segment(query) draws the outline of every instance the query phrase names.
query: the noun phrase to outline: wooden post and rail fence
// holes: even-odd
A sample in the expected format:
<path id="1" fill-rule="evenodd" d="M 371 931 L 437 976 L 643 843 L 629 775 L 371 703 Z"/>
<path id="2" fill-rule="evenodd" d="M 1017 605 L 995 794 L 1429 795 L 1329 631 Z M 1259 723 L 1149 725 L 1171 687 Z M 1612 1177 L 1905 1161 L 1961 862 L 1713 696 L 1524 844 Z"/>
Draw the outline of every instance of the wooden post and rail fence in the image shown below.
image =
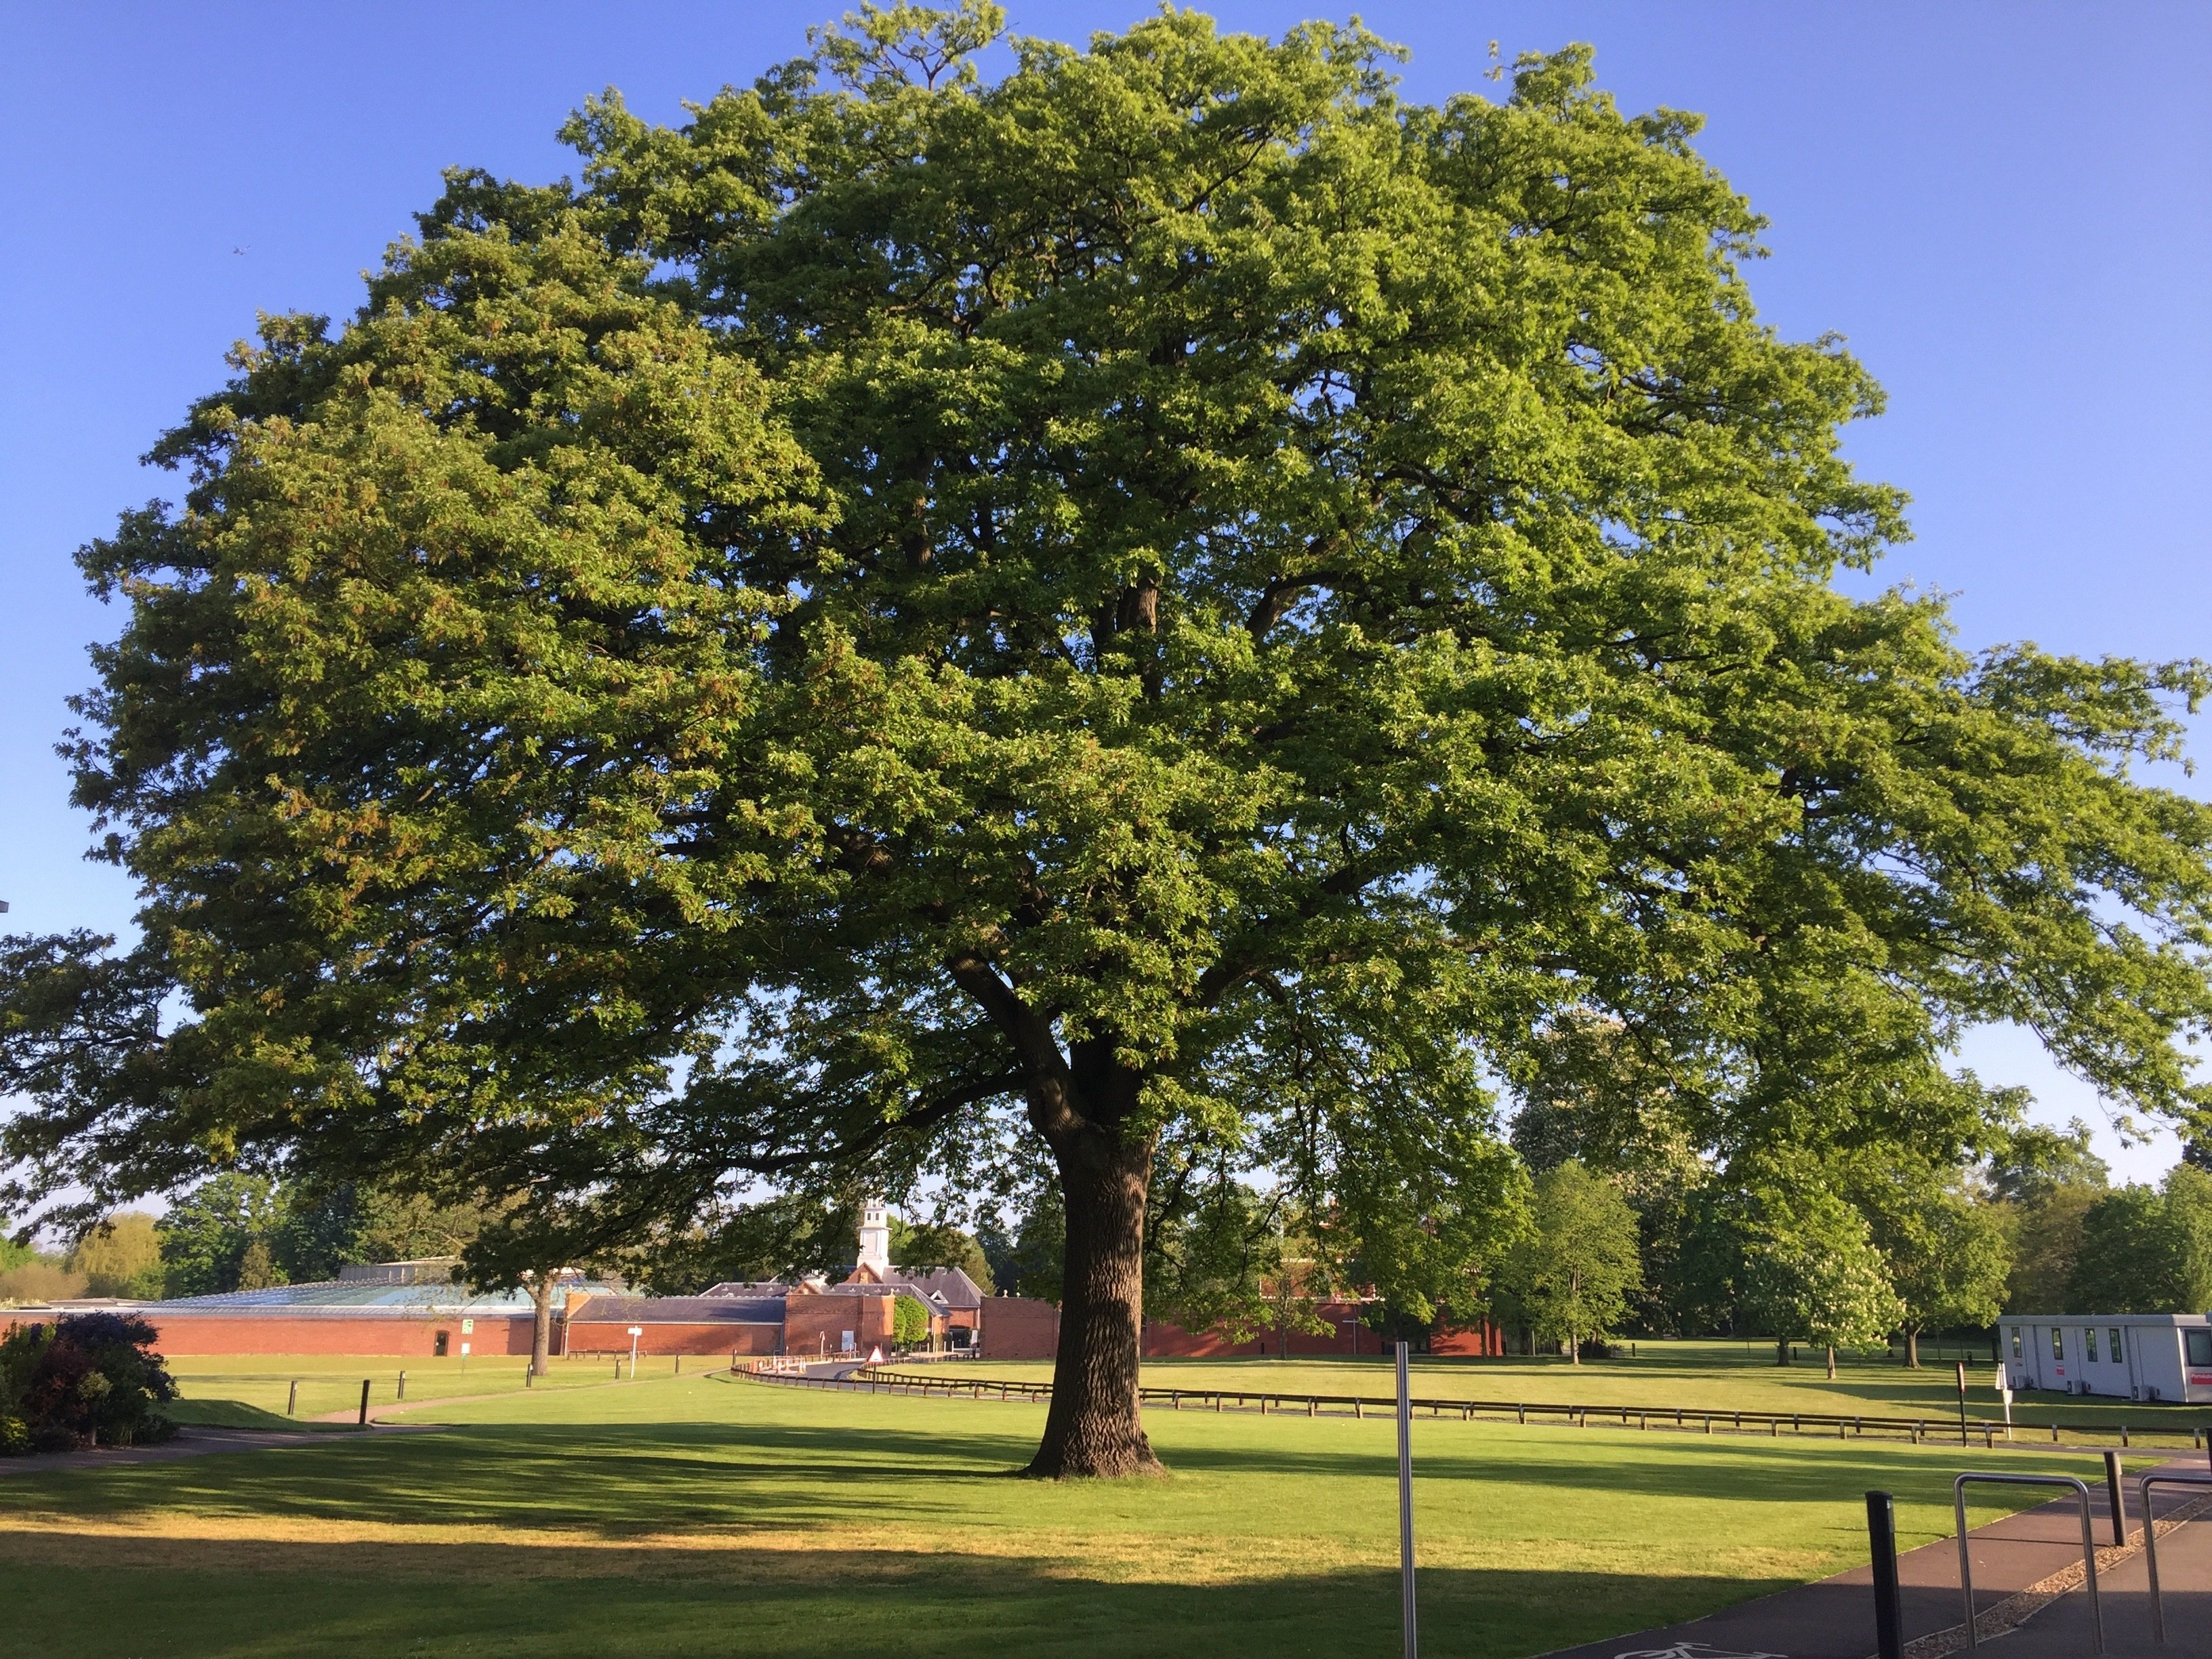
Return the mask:
<path id="1" fill-rule="evenodd" d="M 1413 1413 L 1434 1419 L 1541 1422 L 1691 1432 L 1765 1433 L 1776 1438 L 1785 1426 L 1796 1436 L 1900 1437 L 1916 1444 L 1961 1443 L 1993 1449 L 2008 1439 L 2017 1444 L 2048 1431 L 2051 1443 L 2112 1441 L 2132 1448 L 2142 1434 L 2176 1440 L 2185 1432 L 2191 1449 L 2212 1445 L 2212 1426 L 2062 1424 L 2008 1426 L 1991 1419 L 1960 1424 L 1946 1417 L 1783 1412 L 1604 1404 L 1527 1402 L 1417 1397 L 1410 1401 Z M 732 1370 L 777 1381 L 848 1389 L 984 1401 L 1043 1402 L 1052 1395 L 1051 1382 L 1015 1378 L 930 1375 L 864 1364 L 842 1378 L 805 1377 L 805 1370 L 826 1363 L 820 1358 L 799 1355 L 747 1362 Z M 1392 1416 L 1397 1403 L 1391 1396 L 1148 1385 L 1139 1391 L 1144 1406 L 1170 1409 L 1318 1416 Z"/>

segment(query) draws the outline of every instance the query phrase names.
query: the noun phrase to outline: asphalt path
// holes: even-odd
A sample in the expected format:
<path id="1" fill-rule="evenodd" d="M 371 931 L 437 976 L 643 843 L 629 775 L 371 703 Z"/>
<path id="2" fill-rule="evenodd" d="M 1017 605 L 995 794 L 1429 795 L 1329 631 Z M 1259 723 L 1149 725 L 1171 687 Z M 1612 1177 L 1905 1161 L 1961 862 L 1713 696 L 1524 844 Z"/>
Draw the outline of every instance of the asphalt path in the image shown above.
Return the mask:
<path id="1" fill-rule="evenodd" d="M 1877 1651 L 1871 1567 L 1863 1568 L 1748 1601 L 1700 1619 L 1561 1650 L 1545 1659 L 1868 1659 Z M 1993 1609 L 2082 1562 L 2079 1500 L 2071 1497 L 2016 1513 L 1968 1534 L 1976 1607 L 1984 1626 L 1980 1645 L 1996 1659 L 2072 1659 L 2090 1653 L 2087 1597 L 2078 1589 L 2060 1594 L 2015 1628 L 1996 1636 L 1986 1628 Z M 2166 1606 L 2167 1648 L 2150 1649 L 2147 1568 L 2140 1547 L 2106 1565 L 2112 1535 L 2105 1486 L 2087 1468 L 2107 1631 L 2115 1656 L 2124 1641 L 2171 1659 L 2212 1659 L 2212 1515 L 2185 1524 L 2158 1540 L 2161 1585 Z M 1899 1556 L 1900 1603 L 1908 1659 L 1936 1659 L 1966 1650 L 1957 1540 L 1949 1537 Z M 2154 1511 L 2166 1519 L 2212 1491 L 2154 1488 Z M 2162 1465 L 2165 1470 L 2203 1476 L 2210 1472 L 2201 1459 Z M 2139 1543 L 2142 1516 L 2130 1513 L 2130 1529 Z M 2132 1508 L 2137 1492 L 2130 1478 L 2123 1501 Z"/>

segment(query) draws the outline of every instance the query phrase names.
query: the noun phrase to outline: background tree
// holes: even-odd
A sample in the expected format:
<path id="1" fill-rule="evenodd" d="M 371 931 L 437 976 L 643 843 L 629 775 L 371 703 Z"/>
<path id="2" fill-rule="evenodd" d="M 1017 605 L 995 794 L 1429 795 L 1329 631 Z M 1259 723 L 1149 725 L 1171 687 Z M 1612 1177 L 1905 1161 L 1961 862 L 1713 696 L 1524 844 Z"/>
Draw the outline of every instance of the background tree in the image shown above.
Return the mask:
<path id="1" fill-rule="evenodd" d="M 82 706 L 76 794 L 145 896 L 131 951 L 79 935 L 7 947 L 0 1086 L 32 1102 L 0 1134 L 21 1174 L 5 1202 L 99 1211 L 228 1165 L 397 1171 L 435 1155 L 416 1114 L 525 1127 L 550 1184 L 673 1231 L 740 1192 L 827 1165 L 886 1193 L 932 1174 L 981 1186 L 1045 1158 L 1065 1224 L 1056 1382 L 1035 1473 L 1151 1469 L 1136 1393 L 1148 1187 L 1162 1146 L 1201 1145 L 1283 1183 L 1408 1313 L 1469 1299 L 1515 1225 L 1521 1167 L 1498 1139 L 1494 1092 L 1564 1021 L 1613 1019 L 1667 1070 L 1678 1121 L 1707 1157 L 1896 1144 L 1948 1158 L 1975 1136 L 1980 1102 L 1930 1088 L 1965 1023 L 2017 1020 L 2112 1099 L 2178 1118 L 2202 1107 L 2176 1040 L 2204 1027 L 2212 809 L 2133 780 L 2177 747 L 2202 669 L 1956 649 L 1937 601 L 1832 586 L 1904 532 L 1899 495 L 1851 475 L 1838 434 L 1881 394 L 1834 342 L 1785 343 L 1757 319 L 1741 274 L 1762 222 L 1694 152 L 1690 117 L 1626 114 L 1594 88 L 1586 50 L 1522 63 L 1507 102 L 1406 103 L 1372 35 L 1316 23 L 1265 42 L 1171 12 L 1078 50 L 1023 41 L 992 85 L 965 61 L 999 29 L 994 7 L 872 11 L 671 131 L 598 100 L 570 124 L 583 182 L 536 189 L 458 173 L 345 327 L 280 318 L 155 454 L 190 475 L 180 507 L 134 512 L 82 562 L 129 613 Z"/>
<path id="2" fill-rule="evenodd" d="M 891 1218 L 890 1259 L 896 1266 L 917 1269 L 959 1268 L 987 1297 L 996 1288 L 989 1263 L 981 1244 L 972 1234 L 948 1223 L 908 1223 L 895 1215 Z"/>
<path id="3" fill-rule="evenodd" d="M 1883 1341 L 1905 1313 L 1888 1279 L 1887 1265 L 1872 1242 L 1867 1223 L 1856 1209 L 1825 1188 L 1765 1192 L 1744 1259 L 1743 1304 L 1747 1316 L 1777 1340 L 1777 1364 L 1788 1364 L 1792 1342 L 1804 1340 L 1826 1350 L 1827 1376 L 1834 1378 L 1838 1347 L 1866 1347 Z"/>
<path id="4" fill-rule="evenodd" d="M 40 1303 L 84 1295 L 89 1291 L 87 1277 L 71 1269 L 63 1257 L 9 1241 L 0 1241 L 0 1305 Z"/>
<path id="5" fill-rule="evenodd" d="M 928 1308 L 915 1297 L 902 1292 L 894 1298 L 892 1310 L 892 1335 L 895 1345 L 901 1348 L 917 1347 L 927 1342 L 931 1330 L 931 1316 Z"/>
<path id="6" fill-rule="evenodd" d="M 1506 1255 L 1498 1279 L 1515 1315 L 1540 1341 L 1563 1341 L 1573 1363 L 1579 1364 L 1581 1342 L 1601 1339 L 1620 1323 L 1641 1279 L 1636 1217 L 1616 1187 L 1571 1159 L 1535 1178 L 1528 1233 Z"/>
<path id="7" fill-rule="evenodd" d="M 2201 1312 L 2212 1304 L 2212 1176 L 2185 1162 L 2169 1171 L 2160 1188 L 2134 1184 L 2104 1194 L 2089 1206 L 2081 1218 L 2080 1249 L 2070 1280 L 2065 1312 L 2159 1314 Z"/>
<path id="8" fill-rule="evenodd" d="M 80 1241 L 69 1257 L 68 1267 L 84 1276 L 88 1291 L 94 1296 L 153 1300 L 164 1294 L 165 1273 L 155 1218 L 143 1212 L 126 1212 L 109 1216 Z"/>
<path id="9" fill-rule="evenodd" d="M 1610 1180 L 1637 1213 L 1642 1279 L 1627 1322 L 1652 1334 L 1705 1334 L 1728 1328 L 1733 1294 L 1729 1278 L 1730 1236 L 1711 1224 L 1723 1201 L 1713 1168 L 1676 1112 L 1677 1089 L 1668 1069 L 1646 1051 L 1622 1022 L 1583 1015 L 1555 1022 L 1532 1054 L 1530 1070 L 1516 1087 L 1519 1103 L 1511 1128 L 1511 1142 L 1530 1169 L 1540 1174 L 1572 1158 Z"/>
<path id="10" fill-rule="evenodd" d="M 156 1226 L 168 1295 L 187 1297 L 240 1289 L 240 1269 L 249 1246 L 260 1242 L 266 1262 L 266 1240 L 283 1218 L 283 1206 L 275 1181 L 264 1176 L 231 1172 L 217 1175 L 173 1202 Z"/>
<path id="11" fill-rule="evenodd" d="M 2089 1127 L 2077 1117 L 2063 1132 L 2027 1124 L 2017 1127 L 1990 1167 L 1990 1184 L 2007 1232 L 2011 1261 L 2003 1305 L 2007 1312 L 2030 1314 L 2072 1311 L 2072 1284 L 2081 1243 L 2083 1222 L 2089 1210 L 2109 1188 L 2109 1167 L 2091 1151 Z"/>
<path id="12" fill-rule="evenodd" d="M 1963 1170 L 1891 1165 L 1875 1169 L 1853 1183 L 1854 1196 L 1870 1224 L 1872 1242 L 1887 1264 L 1888 1280 L 1899 1303 L 1905 1365 L 1917 1369 L 1919 1337 L 1925 1330 L 1990 1325 L 2003 1309 L 2012 1257 L 2003 1217 L 1965 1186 Z"/>

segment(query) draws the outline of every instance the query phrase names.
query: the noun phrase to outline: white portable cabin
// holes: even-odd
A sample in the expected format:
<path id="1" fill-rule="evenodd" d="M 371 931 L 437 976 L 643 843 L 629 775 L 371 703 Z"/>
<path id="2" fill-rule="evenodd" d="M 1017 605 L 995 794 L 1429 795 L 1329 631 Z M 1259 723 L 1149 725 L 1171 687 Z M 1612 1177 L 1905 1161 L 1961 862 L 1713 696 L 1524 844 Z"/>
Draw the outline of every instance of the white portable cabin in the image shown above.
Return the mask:
<path id="1" fill-rule="evenodd" d="M 2047 1315 L 2007 1316 L 1999 1322 L 2002 1359 L 2012 1388 L 2121 1397 L 2146 1401 L 2212 1402 L 2212 1315 Z"/>

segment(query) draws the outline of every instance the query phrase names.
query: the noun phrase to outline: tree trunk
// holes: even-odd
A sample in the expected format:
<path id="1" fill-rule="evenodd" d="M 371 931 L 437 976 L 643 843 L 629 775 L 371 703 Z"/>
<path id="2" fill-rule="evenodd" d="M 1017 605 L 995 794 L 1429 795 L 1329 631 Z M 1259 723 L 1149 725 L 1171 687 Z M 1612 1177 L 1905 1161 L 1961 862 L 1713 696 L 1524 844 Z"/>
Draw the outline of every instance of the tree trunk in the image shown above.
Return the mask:
<path id="1" fill-rule="evenodd" d="M 1836 1349 L 1832 1344 L 1826 1348 L 1826 1379 L 1833 1382 L 1837 1377 Z"/>
<path id="2" fill-rule="evenodd" d="M 1778 1366 L 1787 1366 L 1791 1364 L 1790 1342 L 1785 1338 L 1777 1338 L 1777 1356 L 1775 1363 Z"/>
<path id="3" fill-rule="evenodd" d="M 1918 1348 L 1918 1331 L 1909 1328 L 1905 1332 L 1905 1363 L 1909 1368 L 1918 1369 L 1920 1364 Z"/>
<path id="4" fill-rule="evenodd" d="M 540 1270 L 534 1277 L 530 1286 L 533 1303 L 533 1322 L 532 1355 L 529 1370 L 532 1376 L 543 1377 L 548 1374 L 550 1349 L 552 1299 L 556 1283 L 556 1273 L 551 1271 Z"/>
<path id="5" fill-rule="evenodd" d="M 1052 1150 L 1059 1173 L 1066 1219 L 1061 1306 L 1052 1396 L 1040 1447 L 1024 1473 L 1036 1477 L 1118 1476 L 1162 1472 L 1141 1425 L 1139 1396 L 1144 1231 L 1155 1134 L 1138 1131 L 1145 1073 L 1123 1061 L 1116 1033 L 1094 1032 L 1062 1048 L 1049 1018 L 1030 1006 L 996 968 L 979 956 L 961 951 L 945 962 L 951 978 L 980 1006 L 1013 1047 L 1032 1127 Z"/>
<path id="6" fill-rule="evenodd" d="M 1042 1443 L 1026 1473 L 1045 1478 L 1158 1474 L 1163 1470 L 1141 1426 L 1139 1395 L 1144 1222 L 1152 1150 L 1150 1139 L 1127 1146 L 1111 1131 L 1087 1127 L 1055 1141 L 1066 1221 L 1062 1300 L 1052 1395 Z"/>

